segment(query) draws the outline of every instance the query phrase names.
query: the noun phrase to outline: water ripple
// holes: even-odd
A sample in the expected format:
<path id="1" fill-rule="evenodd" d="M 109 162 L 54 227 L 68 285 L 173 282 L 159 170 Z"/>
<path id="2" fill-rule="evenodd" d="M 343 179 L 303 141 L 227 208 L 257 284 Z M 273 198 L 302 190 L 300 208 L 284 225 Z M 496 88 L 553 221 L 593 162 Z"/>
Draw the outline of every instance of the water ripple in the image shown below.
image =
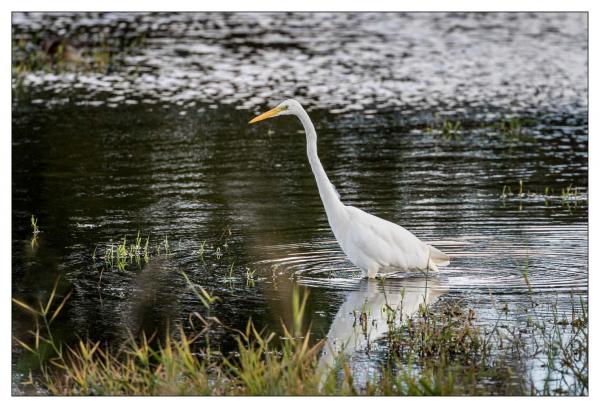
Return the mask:
<path id="1" fill-rule="evenodd" d="M 519 110 L 562 111 L 566 107 L 583 113 L 587 106 L 587 38 L 585 13 L 491 13 L 487 14 L 449 13 L 174 13 L 60 13 L 13 13 L 13 36 L 17 41 L 34 42 L 44 31 L 66 36 L 86 50 L 102 38 L 114 47 L 119 45 L 118 39 L 125 37 L 129 43 L 138 38 L 145 46 L 134 46 L 122 59 L 120 67 L 113 68 L 109 75 L 90 72 L 58 74 L 35 71 L 24 75 L 22 86 L 43 87 L 63 96 L 72 85 L 86 89 L 88 93 L 71 96 L 79 103 L 101 103 L 98 94 L 118 94 L 105 102 L 114 107 L 140 100 L 176 103 L 185 111 L 196 111 L 195 102 L 231 104 L 251 111 L 293 95 L 314 108 L 325 108 L 336 114 L 364 110 L 366 114 L 399 107 L 410 113 L 435 106 L 442 111 L 482 107 L 487 112 L 508 106 Z M 105 38 L 98 34 L 98 27 L 104 27 Z"/>

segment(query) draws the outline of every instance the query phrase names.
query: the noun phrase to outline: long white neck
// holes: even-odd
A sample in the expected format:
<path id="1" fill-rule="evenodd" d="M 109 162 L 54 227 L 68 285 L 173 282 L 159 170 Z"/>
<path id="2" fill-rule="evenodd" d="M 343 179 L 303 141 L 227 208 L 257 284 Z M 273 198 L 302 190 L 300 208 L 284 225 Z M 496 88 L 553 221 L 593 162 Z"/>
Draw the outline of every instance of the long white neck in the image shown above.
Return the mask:
<path id="1" fill-rule="evenodd" d="M 343 206 L 332 183 L 330 182 L 320 161 L 317 154 L 317 135 L 313 124 L 305 110 L 301 106 L 299 110 L 296 114 L 304 127 L 307 139 L 307 156 L 318 187 L 319 193 L 327 214 L 331 226 L 334 227 L 336 215 L 340 213 L 335 211 L 339 206 Z"/>

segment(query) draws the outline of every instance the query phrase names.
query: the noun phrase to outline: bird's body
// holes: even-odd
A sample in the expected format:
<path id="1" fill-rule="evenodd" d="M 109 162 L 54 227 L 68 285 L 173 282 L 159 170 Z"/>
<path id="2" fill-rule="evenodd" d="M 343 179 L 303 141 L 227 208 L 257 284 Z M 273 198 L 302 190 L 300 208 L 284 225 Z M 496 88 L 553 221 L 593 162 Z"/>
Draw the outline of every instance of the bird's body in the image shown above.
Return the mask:
<path id="1" fill-rule="evenodd" d="M 352 206 L 344 206 L 348 215 L 348 220 L 345 232 L 336 237 L 342 248 L 350 260 L 368 276 L 372 279 L 379 272 L 395 272 L 438 271 L 437 265 L 444 265 L 449 263 L 449 257 L 430 245 L 424 243 L 409 231 L 398 225 L 375 216 Z"/>
<path id="2" fill-rule="evenodd" d="M 438 271 L 437 266 L 449 265 L 449 257 L 432 246 L 423 242 L 405 228 L 354 207 L 344 205 L 331 182 L 328 178 L 317 155 L 317 138 L 315 129 L 307 113 L 297 101 L 291 99 L 285 101 L 275 108 L 253 119 L 251 123 L 279 115 L 291 114 L 297 116 L 303 124 L 307 139 L 307 156 L 327 215 L 328 221 L 338 243 L 351 262 L 370 278 L 374 278 L 379 273 L 398 272 Z"/>

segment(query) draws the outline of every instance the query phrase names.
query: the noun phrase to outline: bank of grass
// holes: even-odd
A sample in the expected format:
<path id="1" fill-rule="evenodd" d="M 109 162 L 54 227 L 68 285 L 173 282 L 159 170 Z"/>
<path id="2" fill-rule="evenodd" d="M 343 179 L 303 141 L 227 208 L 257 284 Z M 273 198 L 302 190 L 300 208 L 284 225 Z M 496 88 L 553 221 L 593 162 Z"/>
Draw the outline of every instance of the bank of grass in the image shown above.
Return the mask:
<path id="1" fill-rule="evenodd" d="M 16 306 L 32 315 L 33 325 L 28 339 L 14 338 L 16 345 L 21 348 L 23 356 L 36 361 L 22 387 L 53 395 L 588 395 L 587 332 L 587 304 L 581 299 L 572 298 L 573 308 L 570 316 L 563 316 L 551 307 L 550 320 L 540 316 L 539 305 L 530 291 L 531 302 L 519 313 L 525 313 L 522 325 L 505 324 L 509 319 L 508 307 L 500 308 L 496 323 L 481 324 L 474 312 L 458 302 L 441 301 L 434 308 L 423 305 L 414 316 L 406 318 L 396 309 L 386 306 L 388 332 L 386 340 L 388 356 L 368 382 L 355 381 L 356 375 L 350 357 L 339 354 L 332 369 L 318 364 L 325 341 L 313 341 L 310 330 L 300 331 L 307 297 L 295 292 L 292 301 L 294 314 L 293 327 L 282 326 L 282 336 L 259 330 L 249 321 L 244 331 L 227 328 L 210 314 L 210 303 L 203 299 L 205 291 L 197 291 L 188 279 L 189 286 L 201 299 L 206 310 L 193 316 L 201 323 L 192 333 L 178 327 L 162 339 L 142 336 L 118 345 L 107 345 L 91 339 L 82 339 L 69 345 L 55 341 L 52 334 L 52 324 L 68 300 L 68 295 L 59 299 L 54 289 L 47 301 L 34 306 L 12 299 Z M 237 351 L 226 355 L 203 344 L 210 344 L 210 336 L 216 326 L 228 329 L 237 340 Z"/>

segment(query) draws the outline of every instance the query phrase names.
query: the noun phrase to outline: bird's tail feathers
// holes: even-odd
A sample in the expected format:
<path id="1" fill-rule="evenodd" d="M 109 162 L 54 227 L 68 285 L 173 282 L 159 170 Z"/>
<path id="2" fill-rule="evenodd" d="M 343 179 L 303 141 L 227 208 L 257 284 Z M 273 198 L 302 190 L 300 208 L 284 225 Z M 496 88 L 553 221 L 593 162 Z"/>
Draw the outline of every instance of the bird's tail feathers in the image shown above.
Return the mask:
<path id="1" fill-rule="evenodd" d="M 430 256 L 431 260 L 435 265 L 440 266 L 446 266 L 450 264 L 450 257 L 446 254 L 441 251 L 430 245 L 429 247 L 430 249 Z"/>

